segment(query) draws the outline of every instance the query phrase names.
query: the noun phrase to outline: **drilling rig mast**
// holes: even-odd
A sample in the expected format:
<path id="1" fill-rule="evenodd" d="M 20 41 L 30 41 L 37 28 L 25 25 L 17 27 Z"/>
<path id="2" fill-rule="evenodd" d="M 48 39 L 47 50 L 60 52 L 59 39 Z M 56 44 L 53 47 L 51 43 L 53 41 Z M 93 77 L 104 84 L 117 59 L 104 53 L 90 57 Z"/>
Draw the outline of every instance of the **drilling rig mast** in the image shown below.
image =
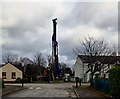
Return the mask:
<path id="1" fill-rule="evenodd" d="M 52 20 L 53 22 L 53 29 L 52 42 L 52 65 L 54 72 L 54 77 L 58 77 L 60 75 L 60 71 L 58 59 L 58 43 L 56 39 L 56 29 L 57 21 L 56 23 L 57 18 L 56 18 Z"/>

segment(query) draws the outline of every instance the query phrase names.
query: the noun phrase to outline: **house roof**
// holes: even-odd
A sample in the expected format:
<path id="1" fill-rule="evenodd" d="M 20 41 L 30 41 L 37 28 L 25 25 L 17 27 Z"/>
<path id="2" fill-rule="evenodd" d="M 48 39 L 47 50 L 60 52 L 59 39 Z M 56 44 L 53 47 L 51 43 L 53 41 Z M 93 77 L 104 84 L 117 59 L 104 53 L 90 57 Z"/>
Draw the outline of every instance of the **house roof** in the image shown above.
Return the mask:
<path id="1" fill-rule="evenodd" d="M 2 64 L 0 67 L 0 68 L 5 66 L 6 64 L 10 64 L 15 67 L 21 71 L 22 71 L 22 69 L 20 65 L 16 65 L 9 62 L 8 63 Z"/>
<path id="2" fill-rule="evenodd" d="M 105 64 L 106 63 L 113 64 L 117 62 L 118 60 L 120 63 L 120 56 L 92 56 L 92 57 L 85 55 L 78 55 L 79 58 L 85 63 L 89 63 L 90 59 L 93 64 L 94 62 L 98 61 Z"/>

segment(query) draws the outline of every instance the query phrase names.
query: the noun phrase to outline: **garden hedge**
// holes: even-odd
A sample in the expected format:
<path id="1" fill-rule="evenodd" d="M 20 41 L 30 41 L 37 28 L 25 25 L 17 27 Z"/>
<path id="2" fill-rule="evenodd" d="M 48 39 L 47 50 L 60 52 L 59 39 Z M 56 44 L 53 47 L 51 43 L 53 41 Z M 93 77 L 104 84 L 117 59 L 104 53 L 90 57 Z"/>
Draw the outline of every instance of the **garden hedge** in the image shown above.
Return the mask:
<path id="1" fill-rule="evenodd" d="M 109 72 L 109 79 L 110 87 L 110 91 L 111 95 L 116 97 L 120 97 L 120 66 L 116 66 L 112 68 L 111 68 Z"/>

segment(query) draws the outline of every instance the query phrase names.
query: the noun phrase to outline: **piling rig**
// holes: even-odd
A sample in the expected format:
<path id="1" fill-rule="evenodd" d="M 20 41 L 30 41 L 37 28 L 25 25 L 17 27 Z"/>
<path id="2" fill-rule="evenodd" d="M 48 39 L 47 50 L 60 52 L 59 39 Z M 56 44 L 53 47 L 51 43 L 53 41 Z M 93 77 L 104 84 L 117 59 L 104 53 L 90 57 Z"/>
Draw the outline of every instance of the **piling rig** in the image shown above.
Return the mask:
<path id="1" fill-rule="evenodd" d="M 58 55 L 58 43 L 56 39 L 56 29 L 57 21 L 56 23 L 57 18 L 56 18 L 52 20 L 53 22 L 53 29 L 52 42 L 52 74 L 53 78 L 52 76 L 53 79 L 60 76 L 60 69 Z"/>

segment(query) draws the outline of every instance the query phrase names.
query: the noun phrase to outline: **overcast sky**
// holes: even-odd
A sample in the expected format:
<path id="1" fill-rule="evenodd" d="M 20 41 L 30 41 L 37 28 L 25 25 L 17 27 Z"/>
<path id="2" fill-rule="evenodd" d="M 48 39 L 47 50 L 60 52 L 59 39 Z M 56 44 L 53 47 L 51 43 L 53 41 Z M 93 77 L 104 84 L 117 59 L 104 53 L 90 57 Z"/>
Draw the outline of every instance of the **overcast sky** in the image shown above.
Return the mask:
<path id="1" fill-rule="evenodd" d="M 74 64 L 76 57 L 73 53 L 73 49 L 78 39 L 84 39 L 89 33 L 89 35 L 94 37 L 97 39 L 104 39 L 111 44 L 117 44 L 118 42 L 118 3 L 116 2 L 2 2 L 2 6 L 0 6 L 0 9 L 2 9 L 2 16 L 0 16 L 0 22 L 2 22 L 0 33 L 1 31 L 2 35 L 1 37 L 0 35 L 0 45 L 2 49 L 2 53 L 4 54 L 5 52 L 10 51 L 14 53 L 16 53 L 20 56 L 24 57 L 28 57 L 32 59 L 34 54 L 37 52 L 41 52 L 45 54 L 50 54 L 51 52 L 51 39 L 53 32 L 53 27 L 52 20 L 53 18 L 57 18 L 57 37 L 59 49 L 59 61 L 62 62 L 66 62 L 70 64 Z"/>

